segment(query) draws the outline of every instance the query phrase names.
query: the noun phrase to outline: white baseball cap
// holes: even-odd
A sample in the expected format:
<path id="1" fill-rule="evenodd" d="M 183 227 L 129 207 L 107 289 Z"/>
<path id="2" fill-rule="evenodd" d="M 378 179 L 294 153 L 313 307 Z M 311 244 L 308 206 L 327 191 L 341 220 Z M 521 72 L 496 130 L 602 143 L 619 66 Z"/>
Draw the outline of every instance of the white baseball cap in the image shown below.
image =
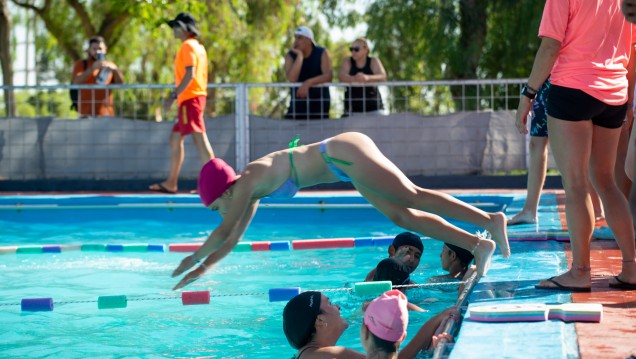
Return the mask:
<path id="1" fill-rule="evenodd" d="M 314 40 L 314 35 L 312 30 L 305 26 L 300 26 L 294 31 L 294 35 L 300 35 L 306 37 L 310 39 L 315 46 L 316 44 Z"/>

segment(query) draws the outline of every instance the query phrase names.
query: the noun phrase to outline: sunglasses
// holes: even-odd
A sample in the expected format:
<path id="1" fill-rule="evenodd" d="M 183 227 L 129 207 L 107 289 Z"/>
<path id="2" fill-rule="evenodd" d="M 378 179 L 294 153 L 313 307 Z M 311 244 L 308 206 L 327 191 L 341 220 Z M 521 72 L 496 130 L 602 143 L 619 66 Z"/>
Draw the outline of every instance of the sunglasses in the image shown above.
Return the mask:
<path id="1" fill-rule="evenodd" d="M 357 52 L 361 50 L 361 48 L 359 47 L 351 47 L 348 49 L 352 52 Z"/>

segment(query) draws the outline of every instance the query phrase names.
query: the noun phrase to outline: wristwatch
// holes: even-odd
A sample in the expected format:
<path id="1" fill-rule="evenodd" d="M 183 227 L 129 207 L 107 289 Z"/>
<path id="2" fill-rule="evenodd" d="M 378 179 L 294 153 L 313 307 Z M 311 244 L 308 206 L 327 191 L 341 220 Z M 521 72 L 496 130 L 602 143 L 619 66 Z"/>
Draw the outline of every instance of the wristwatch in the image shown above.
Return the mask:
<path id="1" fill-rule="evenodd" d="M 521 93 L 524 97 L 525 96 L 531 100 L 535 99 L 537 92 L 536 94 L 536 90 L 532 89 L 528 84 L 525 84 L 522 89 Z M 530 91 L 535 91 L 531 93 Z"/>

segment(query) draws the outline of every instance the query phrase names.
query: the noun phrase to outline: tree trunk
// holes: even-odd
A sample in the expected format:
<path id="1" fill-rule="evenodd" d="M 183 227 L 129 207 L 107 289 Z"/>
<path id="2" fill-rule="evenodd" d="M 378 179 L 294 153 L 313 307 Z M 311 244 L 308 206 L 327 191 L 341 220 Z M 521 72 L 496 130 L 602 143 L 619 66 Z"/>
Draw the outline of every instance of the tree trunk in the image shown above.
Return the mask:
<path id="1" fill-rule="evenodd" d="M 454 59 L 450 64 L 449 77 L 453 79 L 478 79 L 477 71 L 482 55 L 487 33 L 487 2 L 482 0 L 460 0 L 460 36 Z M 465 111 L 478 110 L 482 104 L 476 102 L 477 92 L 477 86 L 469 86 L 464 89 L 458 86 L 451 88 L 451 92 L 456 100 L 457 109 Z"/>
<path id="2" fill-rule="evenodd" d="M 13 86 L 13 74 L 10 41 L 11 25 L 11 21 L 8 6 L 6 0 L 0 0 L 0 50 L 0 61 L 2 69 L 3 81 L 3 86 Z M 7 117 L 15 117 L 15 104 L 14 91 L 11 89 L 4 89 L 4 99 Z"/>

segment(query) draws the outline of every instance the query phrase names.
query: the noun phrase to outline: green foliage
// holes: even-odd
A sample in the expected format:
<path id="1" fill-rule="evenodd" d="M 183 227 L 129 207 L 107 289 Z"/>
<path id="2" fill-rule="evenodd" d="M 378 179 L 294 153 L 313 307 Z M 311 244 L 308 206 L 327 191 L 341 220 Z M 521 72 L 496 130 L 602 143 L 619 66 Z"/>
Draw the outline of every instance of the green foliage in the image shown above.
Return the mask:
<path id="1" fill-rule="evenodd" d="M 13 1 L 17 4 L 28 4 L 46 27 L 36 37 L 36 54 L 41 81 L 56 80 L 61 83 L 69 83 L 74 62 L 85 56 L 86 40 L 93 35 L 101 35 L 105 38 L 108 49 L 107 59 L 114 62 L 122 71 L 127 83 L 174 83 L 173 59 L 181 43 L 174 37 L 173 32 L 165 22 L 174 18 L 180 11 L 190 11 L 198 20 L 198 28 L 201 33 L 200 40 L 207 50 L 209 59 L 209 83 L 246 82 L 270 82 L 279 78 L 282 58 L 289 45 L 290 33 L 302 18 L 295 9 L 300 0 L 272 0 L 170 1 L 138 0 L 132 1 L 108 0 L 79 2 L 80 9 L 72 7 L 64 0 L 45 0 L 36 2 L 25 0 Z M 141 105 L 133 108 L 126 108 L 124 112 L 137 115 L 150 114 L 154 109 L 149 106 Z M 153 100 L 148 102 L 161 103 L 161 91 L 155 91 Z M 224 104 L 225 109 L 211 109 L 212 113 L 224 112 L 228 106 Z M 130 101 L 122 95 L 127 107 Z M 216 101 L 208 101 L 213 107 Z"/>

